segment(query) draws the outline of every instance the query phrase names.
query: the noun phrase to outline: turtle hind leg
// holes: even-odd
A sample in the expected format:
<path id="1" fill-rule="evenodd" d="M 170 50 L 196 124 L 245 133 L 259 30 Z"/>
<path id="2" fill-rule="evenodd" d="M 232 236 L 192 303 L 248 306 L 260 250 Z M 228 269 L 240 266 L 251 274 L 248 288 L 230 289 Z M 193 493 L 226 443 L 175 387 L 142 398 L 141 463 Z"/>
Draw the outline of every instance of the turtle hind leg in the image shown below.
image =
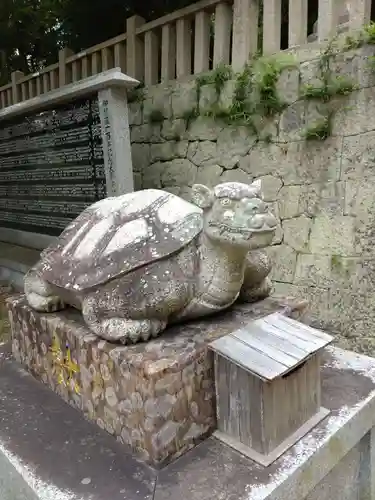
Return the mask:
<path id="1" fill-rule="evenodd" d="M 24 279 L 24 290 L 27 301 L 34 310 L 41 312 L 55 312 L 65 308 L 65 305 L 61 298 L 54 294 L 50 285 L 41 278 L 35 270 L 30 270 L 26 275 Z"/>
<path id="2" fill-rule="evenodd" d="M 156 337 L 166 329 L 167 322 L 156 319 L 149 319 L 135 320 L 122 317 L 101 317 L 100 312 L 100 308 L 95 296 L 90 296 L 84 299 L 82 307 L 82 312 L 85 322 L 94 333 L 100 337 L 110 342 L 119 343 L 126 345 L 149 340 Z"/>

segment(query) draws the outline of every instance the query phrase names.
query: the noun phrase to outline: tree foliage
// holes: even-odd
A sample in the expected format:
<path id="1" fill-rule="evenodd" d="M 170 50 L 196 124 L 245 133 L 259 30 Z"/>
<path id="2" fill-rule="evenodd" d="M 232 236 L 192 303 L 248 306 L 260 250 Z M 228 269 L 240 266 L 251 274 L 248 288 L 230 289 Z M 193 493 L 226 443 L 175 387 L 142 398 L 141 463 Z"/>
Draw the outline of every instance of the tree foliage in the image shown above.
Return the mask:
<path id="1" fill-rule="evenodd" d="M 26 73 L 37 70 L 42 66 L 56 61 L 56 55 L 60 42 L 58 15 L 61 0 L 0 0 L 0 78 L 3 83 L 9 81 L 10 71 L 20 70 Z"/>
<path id="2" fill-rule="evenodd" d="M 104 0 L 45 0 L 0 0 L 0 85 L 9 82 L 11 71 L 20 70 L 26 73 L 33 72 L 46 65 L 56 62 L 59 48 L 66 46 L 77 52 L 113 37 L 125 31 L 126 18 L 136 14 L 148 20 L 155 19 L 192 3 L 198 0 Z M 282 0 L 282 47 L 287 47 L 288 31 L 287 25 L 288 11 L 288 0 Z M 317 0 L 312 0 L 309 4 L 309 25 L 311 13 L 316 20 Z"/>
<path id="3" fill-rule="evenodd" d="M 198 0 L 149 0 L 145 1 L 135 0 L 106 0 L 104 9 L 102 0 L 65 0 L 61 14 L 62 24 L 62 30 L 64 34 L 64 41 L 66 45 L 77 51 L 91 46 L 124 32 L 125 28 L 126 19 L 131 16 L 136 14 L 147 20 L 155 19 L 163 15 L 192 3 Z"/>
<path id="4" fill-rule="evenodd" d="M 127 17 L 137 14 L 149 21 L 194 2 L 193 0 L 111 0 L 74 0 L 0 0 L 0 84 L 8 83 L 11 72 L 17 70 L 27 73 L 35 71 L 46 65 L 56 62 L 58 49 L 66 45 L 75 51 L 84 49 L 124 32 Z"/>

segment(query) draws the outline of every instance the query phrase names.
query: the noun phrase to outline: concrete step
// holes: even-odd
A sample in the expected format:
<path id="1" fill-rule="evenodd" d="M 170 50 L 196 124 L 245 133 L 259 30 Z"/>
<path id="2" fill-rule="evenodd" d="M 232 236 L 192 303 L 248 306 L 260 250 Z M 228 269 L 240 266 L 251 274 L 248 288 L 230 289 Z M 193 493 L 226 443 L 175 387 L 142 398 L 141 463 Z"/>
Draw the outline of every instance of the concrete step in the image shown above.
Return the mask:
<path id="1" fill-rule="evenodd" d="M 23 370 L 10 357 L 9 352 L 0 348 L 0 500 L 265 500 L 339 500 L 369 499 L 375 490 L 374 434 L 375 430 L 375 359 L 334 348 L 327 348 L 322 371 L 323 404 L 330 410 L 330 415 L 283 456 L 270 466 L 263 468 L 212 437 L 161 470 L 157 471 L 136 460 L 129 449 L 93 424 L 84 420 L 80 413 L 66 403 L 58 396 Z"/>
<path id="2" fill-rule="evenodd" d="M 23 278 L 25 274 L 38 260 L 40 255 L 40 251 L 30 248 L 4 242 L 0 242 L 0 281 L 11 283 L 16 289 L 23 290 Z"/>
<path id="3" fill-rule="evenodd" d="M 152 500 L 157 473 L 147 466 L 136 461 L 132 456 L 131 450 L 127 450 L 108 434 L 83 419 L 77 411 L 65 403 L 54 393 L 35 380 L 3 352 L 0 367 L 0 500 Z"/>

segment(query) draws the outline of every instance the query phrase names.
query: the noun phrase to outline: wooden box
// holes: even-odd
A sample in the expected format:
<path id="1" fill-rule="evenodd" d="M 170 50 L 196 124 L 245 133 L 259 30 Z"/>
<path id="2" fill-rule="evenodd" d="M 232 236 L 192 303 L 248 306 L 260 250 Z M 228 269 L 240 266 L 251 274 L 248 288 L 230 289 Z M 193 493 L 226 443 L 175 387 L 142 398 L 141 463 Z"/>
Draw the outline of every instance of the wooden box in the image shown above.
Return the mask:
<path id="1" fill-rule="evenodd" d="M 241 329 L 213 341 L 208 347 L 214 351 L 218 430 L 213 434 L 218 438 L 255 461 L 267 467 L 328 415 L 328 411 L 321 407 L 320 353 L 333 339 L 328 335 L 285 316 L 280 313 L 275 313 L 249 323 Z"/>

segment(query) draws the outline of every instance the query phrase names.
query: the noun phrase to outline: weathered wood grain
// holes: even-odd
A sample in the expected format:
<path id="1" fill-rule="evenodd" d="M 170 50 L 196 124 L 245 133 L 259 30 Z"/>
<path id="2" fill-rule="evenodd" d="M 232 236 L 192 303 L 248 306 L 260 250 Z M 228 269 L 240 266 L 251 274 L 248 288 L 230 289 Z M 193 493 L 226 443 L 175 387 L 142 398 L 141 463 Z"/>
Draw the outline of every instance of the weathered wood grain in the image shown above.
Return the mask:
<path id="1" fill-rule="evenodd" d="M 320 361 L 322 348 L 332 341 L 332 337 L 279 314 L 273 314 L 248 324 L 244 327 L 214 341 L 208 346 L 214 351 L 218 430 L 218 437 L 248 456 L 262 464 L 274 460 L 327 415 L 327 411 L 321 409 Z"/>
<path id="2" fill-rule="evenodd" d="M 324 333 L 289 318 L 285 318 L 282 314 L 276 313 L 250 323 L 242 328 L 216 340 L 209 347 L 244 369 L 266 380 L 271 380 L 284 375 L 295 368 L 332 341 L 332 337 Z"/>
<path id="3" fill-rule="evenodd" d="M 256 329 L 256 327 L 249 330 L 238 330 L 233 332 L 232 336 L 237 339 L 241 341 L 246 345 L 252 348 L 252 349 L 261 353 L 265 353 L 270 359 L 278 363 L 283 365 L 285 368 L 289 369 L 293 367 L 300 362 L 301 357 L 291 356 L 289 353 L 282 349 L 277 348 L 266 341 L 268 336 L 266 331 L 264 331 L 264 339 L 256 338 L 253 334 L 253 329 Z"/>
<path id="4" fill-rule="evenodd" d="M 262 378 L 272 380 L 287 371 L 288 367 L 277 362 L 271 358 L 266 354 L 261 353 L 253 349 L 249 346 L 229 334 L 218 339 L 211 344 L 210 345 L 214 351 L 231 361 L 240 366 L 247 371 L 254 373 Z"/>

